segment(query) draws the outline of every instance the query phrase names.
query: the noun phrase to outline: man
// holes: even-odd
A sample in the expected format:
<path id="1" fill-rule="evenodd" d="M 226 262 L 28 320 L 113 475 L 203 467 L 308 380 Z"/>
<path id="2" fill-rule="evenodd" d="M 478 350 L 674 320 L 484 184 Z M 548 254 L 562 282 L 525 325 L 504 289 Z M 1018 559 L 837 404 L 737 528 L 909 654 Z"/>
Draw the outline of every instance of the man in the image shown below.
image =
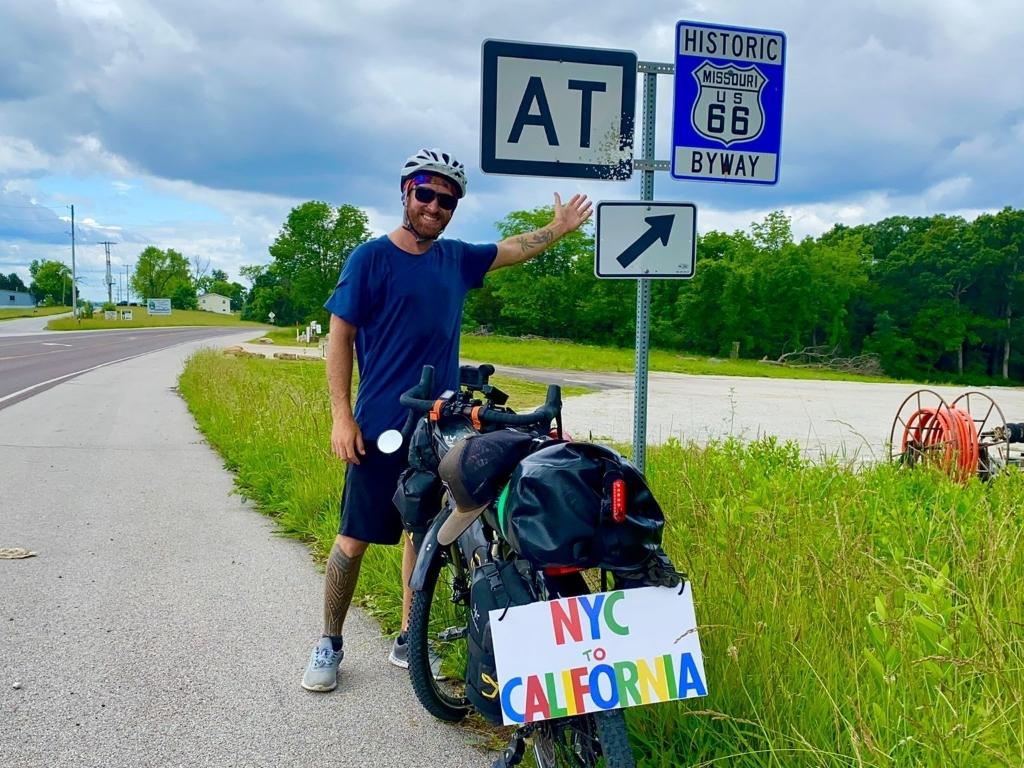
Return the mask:
<path id="1" fill-rule="evenodd" d="M 301 685 L 311 691 L 330 691 L 336 687 L 337 669 L 343 655 L 342 629 L 357 581 L 362 557 L 369 544 L 396 544 L 402 537 L 402 520 L 391 499 L 408 458 L 404 449 L 392 454 L 381 454 L 374 441 L 384 430 L 401 428 L 407 414 L 398 401 L 400 394 L 417 383 L 424 365 L 434 365 L 436 393 L 458 387 L 458 351 L 463 304 L 468 290 L 481 286 L 485 272 L 525 262 L 588 220 L 592 205 L 584 195 L 574 195 L 564 207 L 555 193 L 553 219 L 546 227 L 490 245 L 474 245 L 440 238 L 468 187 L 464 166 L 448 153 L 424 148 L 408 159 L 400 172 L 404 223 L 387 235 L 358 246 L 347 259 L 335 291 L 324 306 L 331 312 L 327 364 L 333 422 L 331 442 L 332 452 L 348 464 L 342 500 L 340 528 L 326 565 L 323 635 L 314 648 Z M 402 631 L 392 647 L 389 662 L 407 668 L 405 635 L 412 598 L 408 584 L 416 557 L 410 538 L 405 538 L 402 572 L 404 593 Z M 354 346 L 361 376 L 355 412 L 350 402 Z"/>

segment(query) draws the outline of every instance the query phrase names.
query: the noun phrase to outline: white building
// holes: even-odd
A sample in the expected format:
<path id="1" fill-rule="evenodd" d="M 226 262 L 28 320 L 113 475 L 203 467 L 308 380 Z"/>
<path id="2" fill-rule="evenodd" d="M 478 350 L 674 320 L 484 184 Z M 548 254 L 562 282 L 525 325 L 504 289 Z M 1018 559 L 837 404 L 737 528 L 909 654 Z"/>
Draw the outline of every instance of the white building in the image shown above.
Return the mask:
<path id="1" fill-rule="evenodd" d="M 221 295 L 213 293 L 207 293 L 198 297 L 198 305 L 201 310 L 226 314 L 230 314 L 230 299 Z"/>

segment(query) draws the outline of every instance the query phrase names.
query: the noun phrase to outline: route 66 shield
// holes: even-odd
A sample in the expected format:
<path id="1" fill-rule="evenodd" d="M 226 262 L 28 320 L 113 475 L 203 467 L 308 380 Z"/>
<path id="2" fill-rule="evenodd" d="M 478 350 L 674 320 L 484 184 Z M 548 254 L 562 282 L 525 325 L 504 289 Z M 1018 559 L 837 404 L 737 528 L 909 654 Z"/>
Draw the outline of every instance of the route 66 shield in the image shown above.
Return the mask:
<path id="1" fill-rule="evenodd" d="M 764 112 L 760 96 L 768 79 L 754 66 L 741 68 L 731 64 L 721 67 L 706 61 L 692 73 L 700 89 L 691 114 L 691 122 L 694 130 L 707 139 L 719 142 L 725 146 L 754 140 L 760 135 L 764 127 Z"/>

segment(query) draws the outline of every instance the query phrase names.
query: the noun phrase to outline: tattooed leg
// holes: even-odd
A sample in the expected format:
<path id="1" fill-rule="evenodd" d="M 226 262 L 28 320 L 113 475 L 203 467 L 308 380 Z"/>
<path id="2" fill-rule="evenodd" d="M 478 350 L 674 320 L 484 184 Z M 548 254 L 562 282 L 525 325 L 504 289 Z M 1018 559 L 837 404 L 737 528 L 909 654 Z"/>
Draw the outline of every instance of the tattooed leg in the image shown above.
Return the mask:
<path id="1" fill-rule="evenodd" d="M 342 629 L 358 578 L 363 553 L 349 557 L 335 541 L 326 568 L 324 607 L 324 634 L 333 637 L 341 637 Z"/>

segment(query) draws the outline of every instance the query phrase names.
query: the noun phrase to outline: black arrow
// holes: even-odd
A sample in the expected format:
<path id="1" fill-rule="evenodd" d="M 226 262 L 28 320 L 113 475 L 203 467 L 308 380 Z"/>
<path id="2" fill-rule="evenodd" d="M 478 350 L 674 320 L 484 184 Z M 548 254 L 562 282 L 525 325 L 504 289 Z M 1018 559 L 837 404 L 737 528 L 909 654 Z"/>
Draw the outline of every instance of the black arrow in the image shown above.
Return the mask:
<path id="1" fill-rule="evenodd" d="M 675 214 L 646 217 L 645 220 L 649 227 L 648 231 L 643 234 L 616 258 L 622 267 L 628 267 L 660 238 L 663 246 L 667 246 L 674 220 Z"/>

